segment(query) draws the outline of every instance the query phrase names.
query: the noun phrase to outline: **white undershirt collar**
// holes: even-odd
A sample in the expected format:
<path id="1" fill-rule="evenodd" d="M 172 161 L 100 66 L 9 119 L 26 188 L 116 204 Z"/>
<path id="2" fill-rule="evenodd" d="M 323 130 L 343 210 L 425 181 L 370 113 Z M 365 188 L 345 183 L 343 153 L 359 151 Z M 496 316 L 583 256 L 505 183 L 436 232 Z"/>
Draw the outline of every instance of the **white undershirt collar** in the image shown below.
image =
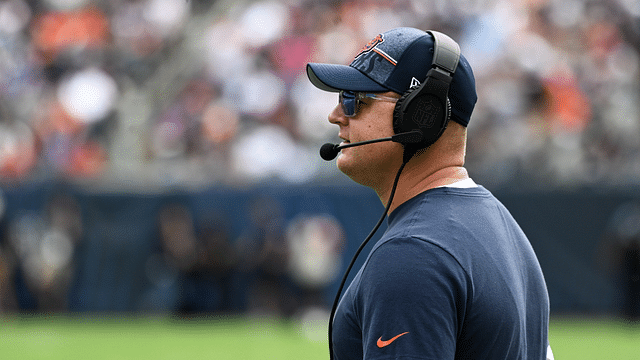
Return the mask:
<path id="1" fill-rule="evenodd" d="M 478 186 L 471 178 L 466 178 L 468 179 L 460 180 L 451 184 L 441 186 L 437 186 L 440 187 L 463 188 L 474 188 Z"/>

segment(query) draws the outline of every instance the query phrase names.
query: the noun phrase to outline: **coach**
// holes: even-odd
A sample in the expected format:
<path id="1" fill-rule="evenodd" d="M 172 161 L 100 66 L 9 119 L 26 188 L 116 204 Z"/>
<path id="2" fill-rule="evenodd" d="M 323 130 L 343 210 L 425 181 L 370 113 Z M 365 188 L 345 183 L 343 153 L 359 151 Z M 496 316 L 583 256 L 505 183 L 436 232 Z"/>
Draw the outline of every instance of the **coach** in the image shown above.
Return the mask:
<path id="1" fill-rule="evenodd" d="M 387 231 L 375 245 L 343 295 L 330 321 L 330 349 L 332 358 L 341 360 L 362 359 L 492 359 L 537 359 L 554 358 L 548 348 L 549 300 L 544 278 L 536 256 L 527 238 L 509 212 L 489 191 L 472 180 L 464 167 L 468 124 L 477 98 L 472 70 L 455 41 L 441 33 L 410 28 L 398 28 L 380 34 L 364 47 L 349 66 L 311 63 L 307 67 L 308 78 L 319 89 L 339 93 L 339 103 L 327 119 L 338 127 L 342 144 L 323 146 L 321 154 L 327 161 L 337 156 L 337 167 L 356 182 L 372 188 L 380 198 L 389 214 Z"/>

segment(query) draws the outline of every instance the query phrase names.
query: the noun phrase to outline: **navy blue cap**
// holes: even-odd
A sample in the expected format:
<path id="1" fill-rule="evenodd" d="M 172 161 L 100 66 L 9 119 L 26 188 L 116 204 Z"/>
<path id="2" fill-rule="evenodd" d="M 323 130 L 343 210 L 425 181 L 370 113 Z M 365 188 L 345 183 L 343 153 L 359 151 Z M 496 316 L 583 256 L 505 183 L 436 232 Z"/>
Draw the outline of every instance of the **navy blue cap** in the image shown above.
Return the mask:
<path id="1" fill-rule="evenodd" d="M 320 89 L 332 92 L 338 92 L 342 90 L 369 92 L 383 92 L 392 91 L 403 95 L 416 81 L 423 82 L 432 65 L 434 41 L 433 37 L 425 31 L 413 28 L 404 27 L 390 30 L 377 36 L 361 49 L 350 65 L 310 63 L 307 66 L 307 74 L 311 82 Z M 477 99 L 474 76 L 471 67 L 465 57 L 461 55 L 449 89 L 449 96 L 453 120 L 467 127 Z"/>

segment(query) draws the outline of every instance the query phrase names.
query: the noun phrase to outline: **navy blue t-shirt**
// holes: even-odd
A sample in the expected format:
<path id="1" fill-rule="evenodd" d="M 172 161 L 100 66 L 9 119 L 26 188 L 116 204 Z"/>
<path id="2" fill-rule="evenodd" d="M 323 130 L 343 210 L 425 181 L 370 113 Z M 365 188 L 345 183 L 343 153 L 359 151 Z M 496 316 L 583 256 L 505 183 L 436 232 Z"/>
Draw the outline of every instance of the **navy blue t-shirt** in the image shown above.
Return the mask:
<path id="1" fill-rule="evenodd" d="M 342 297 L 334 319 L 333 331 L 334 355 L 337 360 L 366 359 L 457 359 L 490 360 L 510 359 L 545 360 L 548 342 L 549 301 L 546 285 L 537 258 L 526 236 L 508 211 L 488 190 L 480 186 L 472 188 L 438 188 L 429 190 L 401 205 L 389 215 L 387 231 L 374 246 L 367 259 Z"/>

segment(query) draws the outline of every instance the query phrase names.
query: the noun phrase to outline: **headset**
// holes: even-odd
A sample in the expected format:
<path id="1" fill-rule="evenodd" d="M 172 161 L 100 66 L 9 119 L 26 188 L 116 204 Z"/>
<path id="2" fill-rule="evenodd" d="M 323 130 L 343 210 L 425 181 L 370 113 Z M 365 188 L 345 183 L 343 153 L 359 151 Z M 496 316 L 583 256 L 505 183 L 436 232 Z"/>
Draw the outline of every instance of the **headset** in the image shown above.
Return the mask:
<path id="1" fill-rule="evenodd" d="M 393 115 L 393 127 L 396 134 L 419 130 L 423 136 L 422 141 L 417 143 L 405 144 L 405 153 L 409 152 L 412 156 L 419 149 L 425 149 L 437 141 L 446 128 L 451 116 L 451 106 L 448 95 L 451 82 L 458 65 L 461 54 L 459 45 L 447 35 L 431 30 L 426 32 L 434 38 L 433 58 L 431 67 L 422 83 L 417 79 L 413 78 L 410 88 L 402 96 L 396 104 Z"/>
<path id="2" fill-rule="evenodd" d="M 403 161 L 396 175 L 389 198 L 383 214 L 374 227 L 355 253 L 344 274 L 336 295 L 330 314 L 328 330 L 329 349 L 330 359 L 334 360 L 332 331 L 333 327 L 333 319 L 347 278 L 359 255 L 381 225 L 387 215 L 393 200 L 399 179 L 403 169 L 414 154 L 421 149 L 425 149 L 437 141 L 445 130 L 451 117 L 451 106 L 448 95 L 450 85 L 460 58 L 460 47 L 455 41 L 445 34 L 435 31 L 427 31 L 434 39 L 433 58 L 431 67 L 427 74 L 426 78 L 421 84 L 417 79 L 413 78 L 411 86 L 401 97 L 395 105 L 393 116 L 393 127 L 395 135 L 391 137 L 371 140 L 339 146 L 329 143 L 324 145 L 320 150 L 321 157 L 328 161 L 334 159 L 342 148 L 357 146 L 383 141 L 392 141 L 401 143 L 404 147 Z"/>

